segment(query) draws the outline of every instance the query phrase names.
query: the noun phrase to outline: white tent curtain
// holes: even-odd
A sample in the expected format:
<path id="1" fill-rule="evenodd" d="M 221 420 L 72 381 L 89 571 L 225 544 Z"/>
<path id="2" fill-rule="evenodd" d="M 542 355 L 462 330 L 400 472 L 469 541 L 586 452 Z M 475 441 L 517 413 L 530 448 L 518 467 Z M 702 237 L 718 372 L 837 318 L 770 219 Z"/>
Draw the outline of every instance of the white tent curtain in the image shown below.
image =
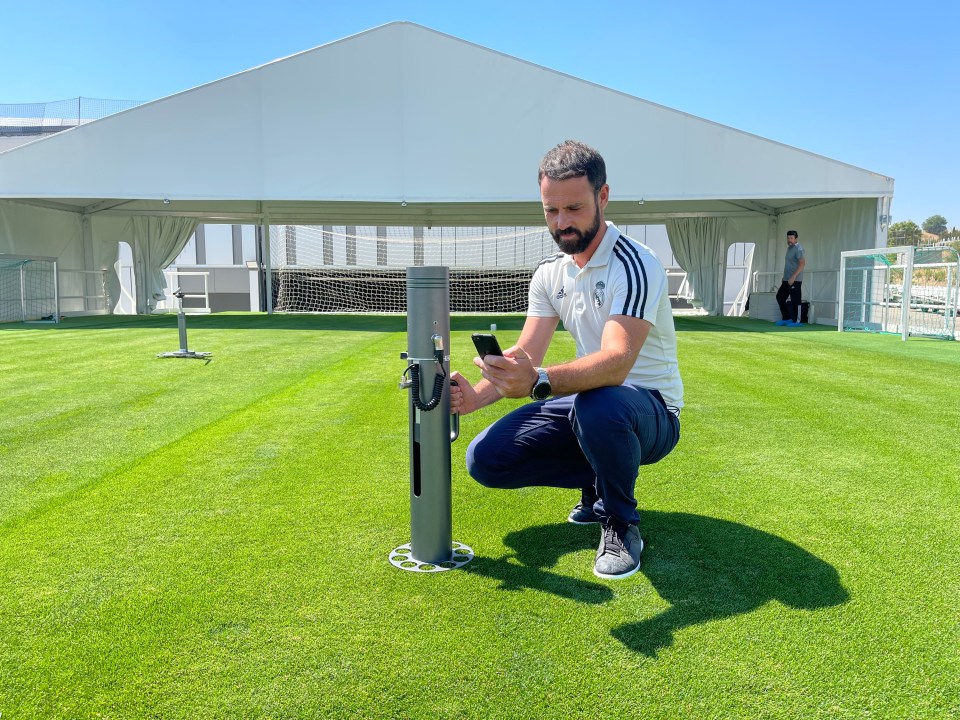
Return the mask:
<path id="1" fill-rule="evenodd" d="M 7 200 L 0 200 L 0 254 L 48 256 L 57 258 L 61 269 L 85 269 L 82 240 L 81 216 L 76 213 L 32 206 Z"/>
<path id="2" fill-rule="evenodd" d="M 137 313 L 150 313 L 156 306 L 157 302 L 163 299 L 166 283 L 162 271 L 178 256 L 198 225 L 198 221 L 193 218 L 181 217 L 152 217 L 142 216 L 133 218 L 133 252 L 135 281 L 137 289 Z"/>
<path id="3" fill-rule="evenodd" d="M 726 218 L 707 217 L 703 218 L 672 218 L 667 220 L 666 225 L 668 236 L 672 251 L 679 265 L 687 274 L 694 296 L 694 302 L 700 302 L 709 315 L 723 315 L 723 282 L 725 266 L 725 252 Z"/>

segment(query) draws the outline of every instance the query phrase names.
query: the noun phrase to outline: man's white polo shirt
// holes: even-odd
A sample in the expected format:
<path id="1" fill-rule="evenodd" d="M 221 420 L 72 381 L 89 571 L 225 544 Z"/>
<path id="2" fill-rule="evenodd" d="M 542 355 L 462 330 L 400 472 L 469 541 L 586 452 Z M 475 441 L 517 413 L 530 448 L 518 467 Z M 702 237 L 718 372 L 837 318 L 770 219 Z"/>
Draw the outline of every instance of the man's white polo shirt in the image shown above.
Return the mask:
<path id="1" fill-rule="evenodd" d="M 683 404 L 683 388 L 678 367 L 676 337 L 665 269 L 650 248 L 621 234 L 617 227 L 607 221 L 607 229 L 598 249 L 581 270 L 571 256 L 561 253 L 541 261 L 534 274 L 529 290 L 528 315 L 539 317 L 559 317 L 576 342 L 578 358 L 600 350 L 603 327 L 611 315 L 626 315 L 644 319 L 653 325 L 626 382 L 660 391 L 668 405 L 680 408 Z"/>

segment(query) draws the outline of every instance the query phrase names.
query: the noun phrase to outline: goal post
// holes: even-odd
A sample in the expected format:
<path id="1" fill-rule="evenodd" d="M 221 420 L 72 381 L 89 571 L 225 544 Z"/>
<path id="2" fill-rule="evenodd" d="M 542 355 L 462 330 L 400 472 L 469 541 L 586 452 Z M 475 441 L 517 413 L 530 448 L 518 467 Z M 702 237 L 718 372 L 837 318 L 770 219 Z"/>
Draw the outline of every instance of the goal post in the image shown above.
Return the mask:
<path id="1" fill-rule="evenodd" d="M 0 254 L 0 322 L 58 322 L 60 315 L 60 302 L 58 284 L 57 259 L 52 257 Z"/>
<path id="2" fill-rule="evenodd" d="M 311 226 L 275 225 L 268 228 L 272 309 L 281 312 L 372 313 L 406 313 L 406 268 L 418 266 L 445 266 L 449 268 L 451 312 L 467 313 L 522 313 L 526 310 L 529 281 L 538 262 L 558 251 L 545 227 L 481 227 Z"/>
<path id="3" fill-rule="evenodd" d="M 956 318 L 960 301 L 960 256 L 954 248 L 947 246 L 897 246 L 841 252 L 838 330 L 895 333 L 905 340 L 911 335 L 951 339 L 956 339 Z"/>

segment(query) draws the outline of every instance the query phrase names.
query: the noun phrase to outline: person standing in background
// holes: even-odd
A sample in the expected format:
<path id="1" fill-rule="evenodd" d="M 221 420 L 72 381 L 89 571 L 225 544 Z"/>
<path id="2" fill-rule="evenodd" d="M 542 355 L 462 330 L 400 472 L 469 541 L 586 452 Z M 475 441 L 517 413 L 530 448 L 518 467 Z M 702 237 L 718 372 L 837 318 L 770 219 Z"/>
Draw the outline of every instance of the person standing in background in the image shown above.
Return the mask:
<path id="1" fill-rule="evenodd" d="M 782 319 L 774 323 L 779 326 L 785 326 L 796 327 L 801 325 L 800 316 L 802 274 L 805 264 L 805 253 L 798 241 L 798 231 L 789 229 L 786 236 L 788 247 L 785 260 L 782 282 L 776 296 Z M 789 307 L 787 302 L 788 296 L 790 301 Z"/>

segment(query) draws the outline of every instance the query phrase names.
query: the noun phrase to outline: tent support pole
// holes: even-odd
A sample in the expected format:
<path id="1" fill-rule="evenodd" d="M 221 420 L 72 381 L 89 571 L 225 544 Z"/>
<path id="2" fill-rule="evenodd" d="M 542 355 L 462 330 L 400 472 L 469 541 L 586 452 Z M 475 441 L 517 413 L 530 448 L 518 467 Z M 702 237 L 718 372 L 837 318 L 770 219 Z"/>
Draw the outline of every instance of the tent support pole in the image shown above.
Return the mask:
<path id="1" fill-rule="evenodd" d="M 269 217 L 264 214 L 263 221 L 263 253 L 266 291 L 266 310 L 268 314 L 273 314 L 273 307 L 272 270 L 270 248 L 271 244 L 270 233 L 270 224 Z"/>

